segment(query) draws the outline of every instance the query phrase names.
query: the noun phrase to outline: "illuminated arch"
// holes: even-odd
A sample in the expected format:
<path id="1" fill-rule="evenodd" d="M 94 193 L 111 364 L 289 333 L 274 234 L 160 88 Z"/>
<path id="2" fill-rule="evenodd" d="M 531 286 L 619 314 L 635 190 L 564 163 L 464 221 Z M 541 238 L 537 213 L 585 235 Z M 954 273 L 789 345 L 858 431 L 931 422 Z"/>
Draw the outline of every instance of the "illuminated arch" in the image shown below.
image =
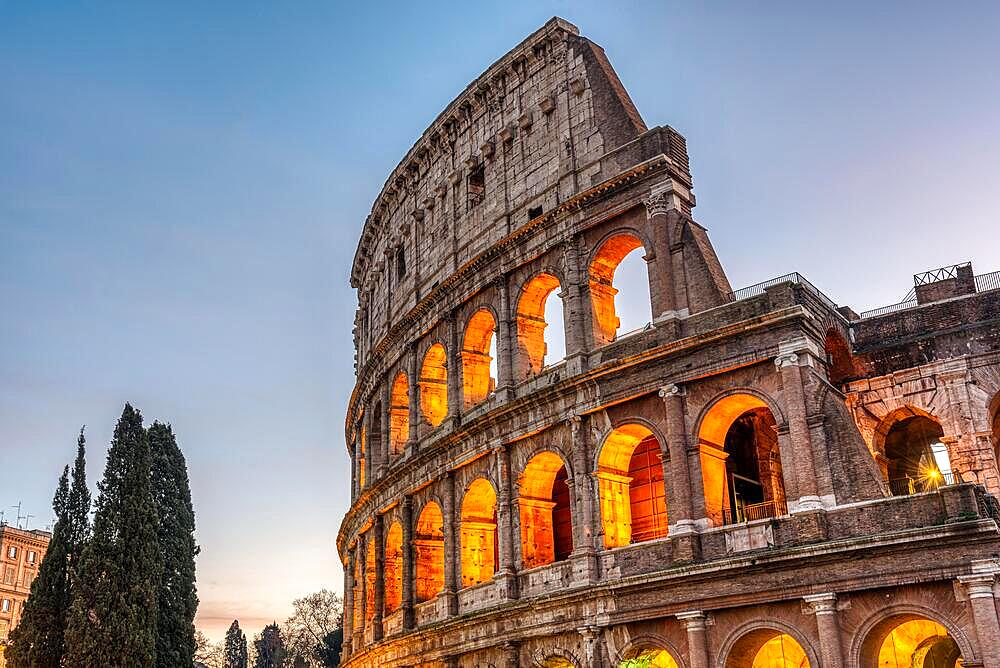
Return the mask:
<path id="1" fill-rule="evenodd" d="M 605 548 L 611 548 L 666 537 L 668 522 L 660 444 L 649 428 L 639 424 L 631 423 L 617 427 L 605 439 L 600 450 L 597 469 L 602 524 Z"/>
<path id="2" fill-rule="evenodd" d="M 933 665 L 954 668 L 958 664 L 946 658 L 959 659 L 971 663 L 978 659 L 967 635 L 952 621 L 939 616 L 936 611 L 922 605 L 900 604 L 876 611 L 859 627 L 850 650 L 849 665 L 868 667 L 891 668 L 911 665 L 906 663 L 906 659 L 915 659 L 913 666 Z"/>
<path id="3" fill-rule="evenodd" d="M 462 350 L 463 388 L 465 408 L 470 408 L 483 401 L 495 390 L 496 380 L 491 371 L 491 352 L 495 344 L 496 336 L 496 321 L 491 311 L 484 308 L 475 312 L 466 326 Z"/>
<path id="4" fill-rule="evenodd" d="M 430 501 L 423 508 L 416 523 L 414 544 L 415 560 L 415 594 L 417 603 L 428 601 L 434 598 L 444 589 L 444 545 L 443 518 L 440 506 L 435 501 Z"/>
<path id="5" fill-rule="evenodd" d="M 634 638 L 620 655 L 620 660 L 616 663 L 617 668 L 680 668 L 680 664 L 674 657 L 676 651 L 672 648 L 667 650 L 667 643 L 661 639 L 644 636 L 639 638 Z"/>
<path id="6" fill-rule="evenodd" d="M 783 515 L 787 512 L 782 466 L 778 444 L 775 416 L 769 403 L 756 393 L 738 391 L 725 395 L 712 403 L 699 422 L 698 437 L 707 516 L 717 525 L 761 519 Z"/>
<path id="7" fill-rule="evenodd" d="M 384 606 L 386 615 L 391 614 L 401 606 L 402 587 L 403 563 L 402 527 L 398 521 L 393 521 L 385 537 L 384 574 Z"/>
<path id="8" fill-rule="evenodd" d="M 366 473 L 367 463 L 367 458 L 366 427 L 363 421 L 363 413 L 362 415 L 362 422 L 359 437 L 359 453 L 357 461 L 357 476 L 359 489 L 363 489 L 367 483 L 367 477 Z"/>
<path id="9" fill-rule="evenodd" d="M 524 286 L 518 304 L 516 316 L 518 355 L 518 366 L 522 379 L 541 372 L 546 363 L 546 355 L 548 348 L 546 332 L 547 323 L 545 317 L 546 304 L 554 291 L 560 287 L 559 279 L 549 273 L 541 273 L 534 277 Z"/>
<path id="10" fill-rule="evenodd" d="M 406 374 L 401 371 L 396 375 L 390 390 L 389 435 L 391 453 L 394 457 L 402 454 L 409 436 L 409 384 Z"/>
<path id="11" fill-rule="evenodd" d="M 596 344 L 600 345 L 614 341 L 621 324 L 619 314 L 616 308 L 615 298 L 619 291 L 614 285 L 615 274 L 622 262 L 635 251 L 645 248 L 642 240 L 633 233 L 624 231 L 613 235 L 601 243 L 591 262 L 589 270 L 589 282 L 594 320 L 594 335 Z M 648 287 L 644 298 L 647 314 L 651 312 Z M 637 300 L 639 295 L 633 295 Z"/>
<path id="12" fill-rule="evenodd" d="M 498 550 L 497 539 L 496 507 L 497 497 L 492 484 L 484 478 L 478 478 L 468 488 L 463 498 L 461 509 L 460 539 L 461 543 L 461 587 L 473 586 L 491 580 L 496 571 Z"/>
<path id="13" fill-rule="evenodd" d="M 828 377 L 831 383 L 838 386 L 855 378 L 859 375 L 852 351 L 846 340 L 838 331 L 831 327 L 827 332 L 825 339 L 825 352 L 827 360 Z"/>
<path id="14" fill-rule="evenodd" d="M 532 457 L 526 466 L 520 480 L 518 504 L 520 516 L 521 531 L 522 561 L 524 568 L 531 568 L 566 559 L 573 550 L 572 528 L 567 467 L 559 455 L 551 451 L 542 451 Z"/>
<path id="15" fill-rule="evenodd" d="M 440 343 L 435 343 L 426 351 L 419 378 L 420 402 L 423 415 L 432 426 L 438 426 L 448 414 L 447 380 L 446 353 L 444 346 Z"/>
<path id="16" fill-rule="evenodd" d="M 806 668 L 819 667 L 815 653 L 794 629 L 782 623 L 773 621 L 763 625 L 753 622 L 734 631 L 723 650 L 724 663 L 719 664 L 726 668 Z"/>
<path id="17" fill-rule="evenodd" d="M 893 495 L 906 495 L 935 489 L 947 481 L 954 482 L 947 446 L 943 442 L 944 432 L 941 422 L 933 415 L 919 408 L 907 405 L 893 410 L 880 422 L 875 432 L 875 447 L 882 457 L 879 463 Z"/>
<path id="18" fill-rule="evenodd" d="M 364 608 L 363 585 L 364 568 L 362 558 L 355 549 L 354 569 L 353 588 L 352 586 L 354 607 L 353 612 L 353 625 L 354 629 L 362 629 L 364 616 L 363 614 Z"/>
<path id="19" fill-rule="evenodd" d="M 376 556 L 375 541 L 371 535 L 366 542 L 365 573 L 365 596 L 366 600 L 365 617 L 365 626 L 370 625 L 374 616 L 375 610 L 376 568 Z"/>

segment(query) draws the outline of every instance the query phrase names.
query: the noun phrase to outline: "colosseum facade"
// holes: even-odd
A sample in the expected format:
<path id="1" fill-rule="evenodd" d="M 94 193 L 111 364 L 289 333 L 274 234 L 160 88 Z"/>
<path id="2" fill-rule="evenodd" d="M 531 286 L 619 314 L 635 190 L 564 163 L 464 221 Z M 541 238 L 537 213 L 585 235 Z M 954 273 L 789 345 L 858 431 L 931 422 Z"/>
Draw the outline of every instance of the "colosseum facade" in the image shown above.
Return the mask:
<path id="1" fill-rule="evenodd" d="M 915 292 L 903 303 L 861 314 L 837 305 L 798 273 L 733 290 L 705 230 L 691 215 L 695 204 L 685 139 L 668 125 L 648 129 L 600 47 L 556 17 L 492 65 L 442 112 L 389 176 L 364 226 L 350 277 L 360 300 L 355 323 L 356 385 L 348 407 L 346 433 L 353 474 L 352 503 L 337 538 L 345 573 L 344 666 L 759 668 L 953 666 L 1000 668 L 996 576 L 1000 568 L 997 449 L 1000 421 L 1000 273 L 976 276 L 967 264 L 915 275 Z M 621 332 L 616 269 L 635 251 L 648 274 L 649 325 Z"/>

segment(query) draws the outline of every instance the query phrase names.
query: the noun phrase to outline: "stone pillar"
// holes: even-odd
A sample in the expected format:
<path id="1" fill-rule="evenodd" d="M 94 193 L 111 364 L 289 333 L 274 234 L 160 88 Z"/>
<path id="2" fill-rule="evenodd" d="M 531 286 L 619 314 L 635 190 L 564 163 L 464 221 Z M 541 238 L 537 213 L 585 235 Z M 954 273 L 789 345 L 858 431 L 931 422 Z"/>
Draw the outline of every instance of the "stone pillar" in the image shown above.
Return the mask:
<path id="1" fill-rule="evenodd" d="M 347 553 L 347 558 L 344 564 L 344 599 L 343 622 L 343 643 L 342 645 L 345 655 L 349 655 L 352 644 L 353 625 L 354 615 L 354 574 L 355 560 L 354 549 L 348 546 Z"/>
<path id="2" fill-rule="evenodd" d="M 520 668 L 519 651 L 519 643 L 511 641 L 507 641 L 502 646 L 504 659 L 503 664 L 503 668 Z"/>
<path id="3" fill-rule="evenodd" d="M 381 384 L 380 399 L 381 412 L 378 417 L 380 424 L 380 437 L 379 448 L 376 471 L 376 476 L 379 480 L 384 476 L 385 471 L 388 467 L 390 458 L 390 420 L 389 418 L 391 406 L 390 398 L 391 392 L 391 378 L 385 376 Z"/>
<path id="4" fill-rule="evenodd" d="M 516 334 L 512 330 L 512 319 L 507 278 L 504 276 L 496 279 L 494 285 L 497 295 L 497 309 L 499 321 L 497 325 L 497 383 L 496 394 L 498 402 L 506 402 L 512 398 L 514 382 L 513 373 L 513 359 L 516 349 Z"/>
<path id="5" fill-rule="evenodd" d="M 422 426 L 419 404 L 419 362 L 415 345 L 410 346 L 408 354 L 408 373 L 409 431 L 409 436 L 406 448 L 408 457 L 416 452 Z"/>
<path id="6" fill-rule="evenodd" d="M 837 604 L 837 598 L 835 593 L 824 593 L 820 594 L 805 596 L 804 599 L 816 617 L 819 639 L 820 663 L 823 668 L 843 668 L 844 664 Z"/>
<path id="7" fill-rule="evenodd" d="M 400 508 L 400 516 L 402 532 L 402 578 L 401 595 L 402 625 L 404 629 L 412 629 L 414 625 L 414 542 L 413 519 L 413 506 L 412 497 L 408 495 L 403 497 Z"/>
<path id="8" fill-rule="evenodd" d="M 497 516 L 499 551 L 499 563 L 496 578 L 501 588 L 501 598 L 505 600 L 512 600 L 518 598 L 517 577 L 514 553 L 513 510 L 511 500 L 511 471 L 509 446 L 505 444 L 495 449 L 496 466 L 498 486 L 497 497 Z"/>
<path id="9" fill-rule="evenodd" d="M 664 479 L 668 487 L 666 491 L 668 519 L 670 523 L 669 533 L 680 534 L 693 531 L 695 527 L 692 499 L 692 481 L 693 473 L 689 465 L 688 452 L 687 431 L 684 416 L 684 392 L 678 385 L 670 384 L 661 388 L 659 394 L 664 404 L 667 431 L 665 448 L 669 455 L 669 462 L 665 462 L 664 471 Z"/>
<path id="10" fill-rule="evenodd" d="M 652 238 L 652 247 L 646 257 L 649 280 L 650 299 L 654 321 L 676 315 L 673 272 L 670 249 L 668 212 L 672 206 L 667 192 L 660 190 L 644 202 Z"/>
<path id="11" fill-rule="evenodd" d="M 966 590 L 972 611 L 973 621 L 980 647 L 980 653 L 983 668 L 1000 668 L 1000 623 L 998 617 L 994 589 L 996 578 L 996 573 L 1000 571 L 1000 564 L 995 560 L 978 560 L 972 562 L 972 574 L 958 577 L 958 581 Z"/>
<path id="12" fill-rule="evenodd" d="M 448 410 L 446 419 L 451 419 L 454 425 L 460 423 L 462 411 L 464 405 L 461 348 L 460 343 L 461 335 L 460 330 L 461 326 L 458 321 L 456 312 L 452 312 L 448 318 L 448 323 L 446 361 Z"/>
<path id="13" fill-rule="evenodd" d="M 704 611 L 688 611 L 676 615 L 677 619 L 683 623 L 687 632 L 689 655 L 689 668 L 709 668 L 709 658 L 707 642 L 706 623 L 707 619 Z"/>
<path id="14" fill-rule="evenodd" d="M 603 664 L 602 658 L 601 639 L 601 629 L 595 626 L 585 626 L 577 629 L 578 633 L 582 636 L 584 653 L 584 666 L 581 668 L 601 668 Z"/>
<path id="15" fill-rule="evenodd" d="M 350 445 L 351 451 L 351 483 L 352 503 L 357 500 L 360 493 L 360 479 L 359 475 L 360 471 L 359 466 L 358 434 L 355 428 L 352 441 Z"/>
<path id="16" fill-rule="evenodd" d="M 575 485 L 575 502 L 579 511 L 577 515 L 578 527 L 574 527 L 574 553 L 595 555 L 594 537 L 597 533 L 595 522 L 595 495 L 591 473 L 589 440 L 587 430 L 584 426 L 584 417 L 574 414 L 567 421 L 571 433 L 573 478 Z M 596 571 L 592 571 L 592 575 L 596 576 Z"/>
<path id="17" fill-rule="evenodd" d="M 459 535 L 455 507 L 454 475 L 452 471 L 445 473 L 442 488 L 444 535 L 444 584 L 441 596 L 445 598 L 445 605 L 448 616 L 456 615 L 458 611 L 457 598 L 458 584 L 457 571 L 460 549 L 458 543 Z"/>
<path id="18" fill-rule="evenodd" d="M 563 246 L 563 270 L 565 285 L 560 286 L 563 305 L 567 374 L 572 375 L 582 373 L 587 367 L 587 355 L 593 346 L 592 337 L 588 336 L 589 290 L 587 271 L 580 268 L 576 237 L 566 240 Z"/>
<path id="19" fill-rule="evenodd" d="M 383 627 L 385 592 L 384 561 L 385 546 L 384 541 L 384 532 L 385 515 L 377 515 L 373 526 L 371 538 L 374 542 L 375 556 L 375 586 L 374 601 L 375 609 L 372 622 L 373 630 L 373 639 L 376 643 L 383 638 Z"/>
<path id="20" fill-rule="evenodd" d="M 365 645 L 367 609 L 367 570 L 366 547 L 366 538 L 363 534 L 358 537 L 356 548 L 357 552 L 355 557 L 358 561 L 360 581 L 358 584 L 358 590 L 357 595 L 360 596 L 360 613 L 358 621 L 358 626 L 354 630 L 354 647 L 356 651 Z"/>
<path id="21" fill-rule="evenodd" d="M 781 376 L 789 436 L 795 457 L 790 467 L 783 461 L 783 472 L 791 470 L 796 478 L 797 500 L 788 504 L 791 513 L 822 509 L 822 503 L 819 497 L 814 462 L 814 455 L 808 422 L 802 373 L 805 369 L 800 365 L 808 362 L 806 352 L 782 350 L 787 344 L 779 344 L 779 353 L 774 362 Z"/>

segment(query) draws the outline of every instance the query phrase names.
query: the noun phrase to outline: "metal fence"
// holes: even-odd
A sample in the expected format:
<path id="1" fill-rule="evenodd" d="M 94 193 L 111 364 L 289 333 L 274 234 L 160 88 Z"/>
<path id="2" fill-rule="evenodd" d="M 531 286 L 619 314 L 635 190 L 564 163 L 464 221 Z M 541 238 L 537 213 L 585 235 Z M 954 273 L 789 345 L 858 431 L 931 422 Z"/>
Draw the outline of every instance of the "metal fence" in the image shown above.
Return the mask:
<path id="1" fill-rule="evenodd" d="M 757 296 L 763 294 L 769 287 L 788 282 L 800 284 L 832 310 L 836 311 L 838 307 L 835 303 L 797 271 L 787 274 L 730 292 L 726 297 L 727 302 L 733 302 Z"/>
<path id="2" fill-rule="evenodd" d="M 995 271 L 993 272 L 979 275 L 975 277 L 975 287 L 977 292 L 985 292 L 1000 289 L 1000 271 Z"/>
<path id="3" fill-rule="evenodd" d="M 737 505 L 735 515 L 730 508 L 723 508 L 723 523 L 727 525 L 743 523 L 764 519 L 775 518 L 787 514 L 787 506 L 784 501 L 773 501 L 773 500 L 755 504 Z"/>
<path id="4" fill-rule="evenodd" d="M 932 470 L 929 475 L 919 479 L 907 476 L 889 480 L 889 488 L 892 496 L 906 496 L 934 490 L 940 487 L 959 484 L 963 482 L 961 475 L 956 472 L 941 472 Z"/>

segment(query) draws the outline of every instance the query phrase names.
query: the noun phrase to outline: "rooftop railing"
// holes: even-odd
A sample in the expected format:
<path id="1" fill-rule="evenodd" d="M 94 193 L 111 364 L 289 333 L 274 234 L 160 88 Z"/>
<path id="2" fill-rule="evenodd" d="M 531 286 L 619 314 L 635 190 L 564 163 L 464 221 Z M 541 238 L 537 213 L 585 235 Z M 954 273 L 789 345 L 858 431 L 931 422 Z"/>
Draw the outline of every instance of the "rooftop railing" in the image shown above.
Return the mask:
<path id="1" fill-rule="evenodd" d="M 730 292 L 726 297 L 726 302 L 736 302 L 763 294 L 767 288 L 786 282 L 796 283 L 801 285 L 819 299 L 830 309 L 836 311 L 837 305 L 803 276 L 797 272 L 787 274 Z"/>
<path id="2" fill-rule="evenodd" d="M 920 305 L 915 297 L 915 293 L 912 289 L 901 302 L 864 311 L 860 313 L 860 318 L 864 319 L 881 316 L 893 312 L 914 308 Z M 976 294 L 1000 289 L 1000 270 L 988 273 L 977 275 L 974 279 Z M 914 276 L 914 280 L 917 285 L 923 285 L 929 283 L 928 276 L 932 275 L 942 277 L 935 280 L 945 280 L 949 278 L 954 278 L 957 273 L 957 268 L 965 265 L 955 265 L 951 267 L 946 267 Z"/>

